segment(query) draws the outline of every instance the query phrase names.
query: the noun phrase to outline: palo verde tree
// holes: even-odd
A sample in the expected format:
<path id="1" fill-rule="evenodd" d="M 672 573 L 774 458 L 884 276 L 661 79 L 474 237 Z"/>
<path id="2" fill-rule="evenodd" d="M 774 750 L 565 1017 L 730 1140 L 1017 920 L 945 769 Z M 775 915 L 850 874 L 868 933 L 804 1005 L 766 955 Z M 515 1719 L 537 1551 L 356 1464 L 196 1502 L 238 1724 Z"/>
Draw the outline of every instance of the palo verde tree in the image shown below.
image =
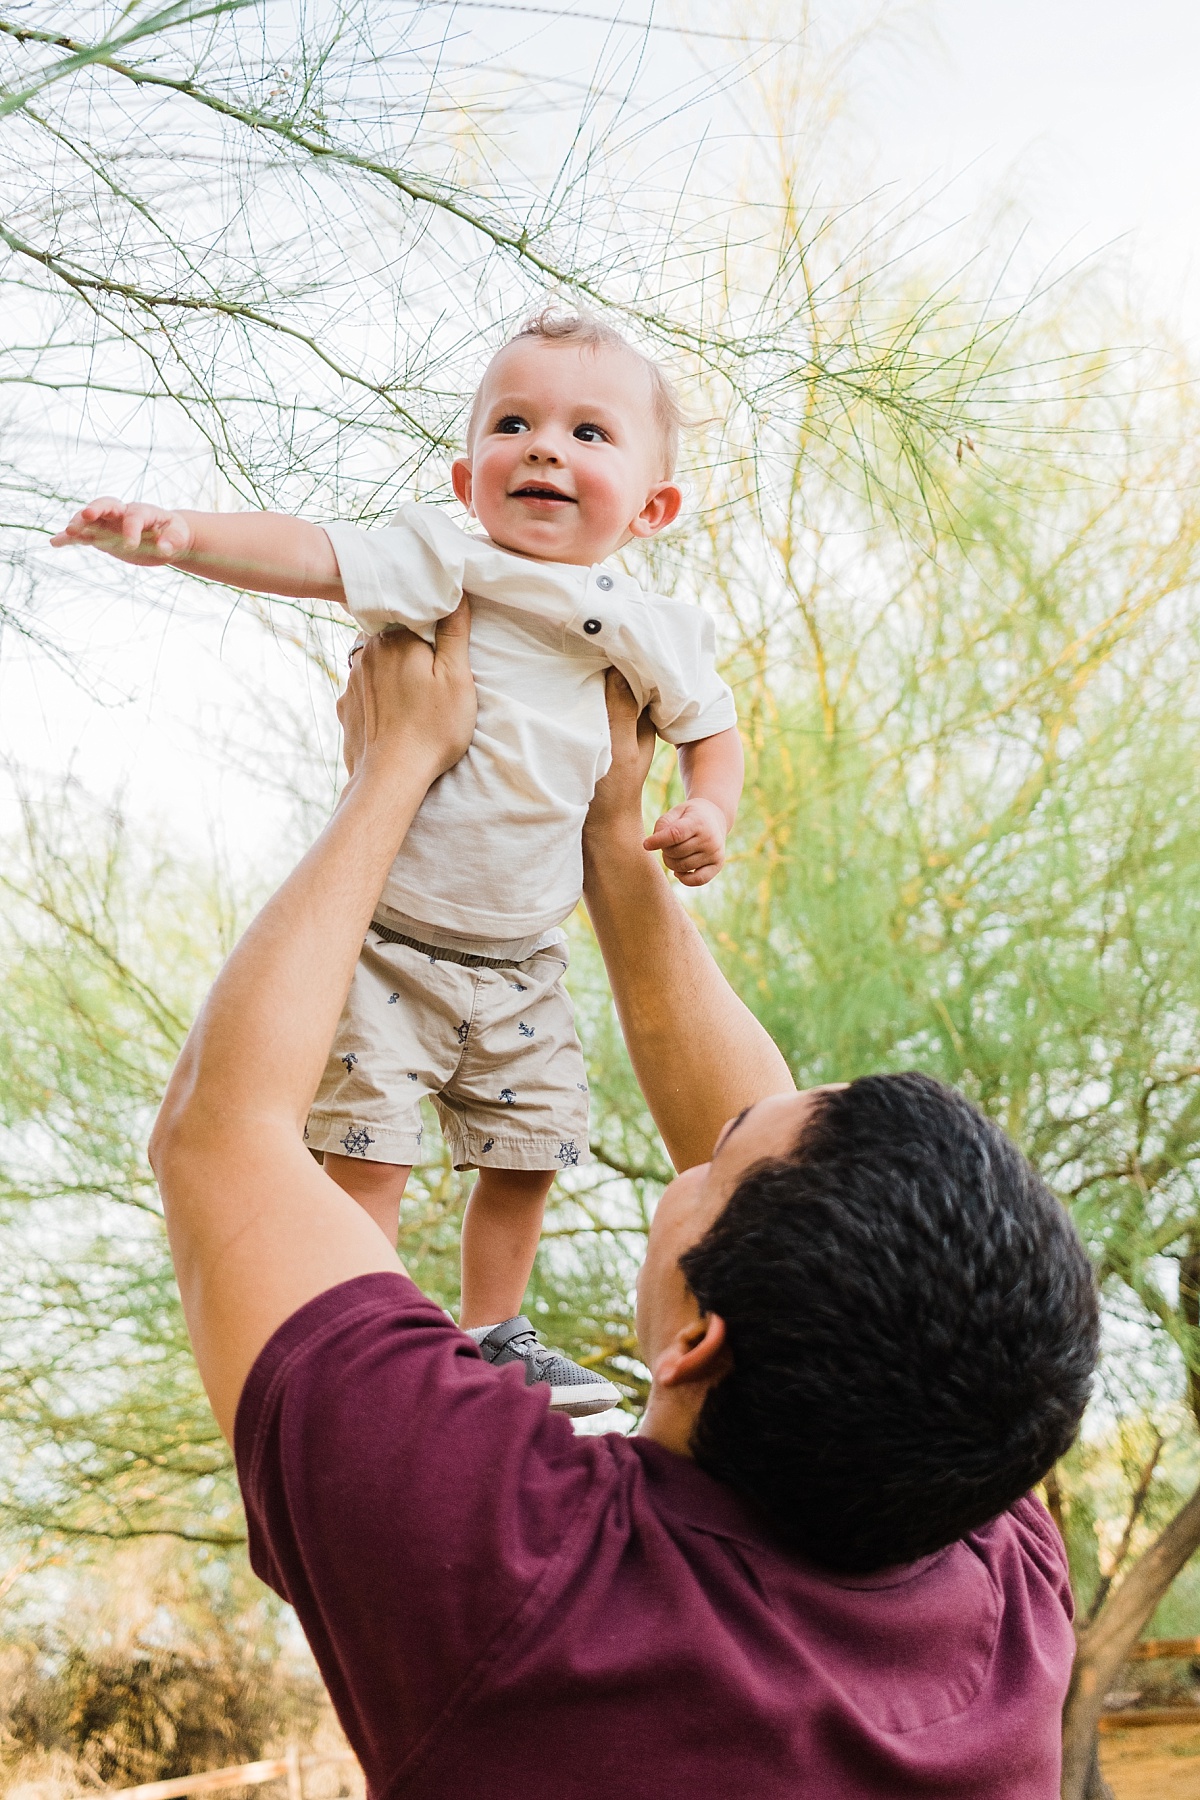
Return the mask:
<path id="1" fill-rule="evenodd" d="M 1094 1253 L 1112 1323 L 1108 1365 L 1119 1372 L 1129 1321 L 1158 1345 L 1169 1402 L 1190 1394 L 1200 1362 L 1196 900 L 1194 586 L 1200 530 L 1187 403 L 1113 398 L 1164 384 L 1137 365 L 1072 352 L 1049 298 L 1023 320 L 966 305 L 967 278 L 931 281 L 901 255 L 906 222 L 822 207 L 787 122 L 814 109 L 812 65 L 775 45 L 754 64 L 757 133 L 716 228 L 695 176 L 649 195 L 629 174 L 632 146 L 662 144 L 628 82 L 589 90 L 554 168 L 537 163 L 506 122 L 542 77 L 489 65 L 431 26 L 430 6 L 190 4 L 0 11 L 3 298 L 14 329 L 1 347 L 10 624 L 50 641 L 38 535 L 110 465 L 113 485 L 167 472 L 187 496 L 376 520 L 413 489 L 437 497 L 482 340 L 550 291 L 608 312 L 678 369 L 697 398 L 687 461 L 696 499 L 686 525 L 656 548 L 652 577 L 715 611 L 751 757 L 735 860 L 697 911 L 716 953 L 806 1083 L 914 1065 L 956 1082 L 1010 1129 L 1074 1212 Z M 149 854 L 114 826 L 34 811 L 9 866 L 0 1073 L 8 1319 L 0 1408 L 13 1473 L 0 1499 L 14 1529 L 237 1537 L 229 1469 L 190 1370 L 141 1148 L 157 1092 L 238 913 L 208 877 Z M 564 1340 L 639 1393 L 629 1306 L 630 1270 L 665 1165 L 624 1062 L 593 951 L 580 927 L 577 989 L 595 1082 L 597 1170 L 559 1196 L 534 1290 Z M 1158 1463 L 1085 1631 L 1067 1722 L 1067 1795 L 1085 1792 L 1104 1687 L 1200 1536 L 1200 1499 L 1162 1516 Z M 430 1289 L 452 1302 L 457 1179 L 436 1167 L 407 1202 L 405 1256 Z M 333 681 L 337 630 L 322 615 L 261 605 L 261 618 Z M 1058 1481 L 1068 1526 L 1072 1473 Z"/>
<path id="2" fill-rule="evenodd" d="M 325 510 L 375 520 L 415 486 L 444 492 L 445 463 L 486 338 L 550 292 L 610 313 L 657 353 L 705 375 L 755 432 L 788 417 L 882 478 L 898 446 L 911 466 L 928 469 L 929 447 L 994 409 L 991 368 L 1001 323 L 952 304 L 946 291 L 880 308 L 883 291 L 903 280 L 870 218 L 855 226 L 861 266 L 853 277 L 829 235 L 844 209 L 816 209 L 781 224 L 775 204 L 714 220 L 695 183 L 718 164 L 680 153 L 679 96 L 657 106 L 635 86 L 638 49 L 582 96 L 537 68 L 499 68 L 423 1 L 312 0 L 301 9 L 264 0 L 195 0 L 62 9 L 42 0 L 0 17 L 0 290 L 10 328 L 0 349 L 0 379 L 14 397 L 10 444 L 11 525 L 36 535 L 102 453 L 114 477 L 140 479 L 151 435 L 157 458 L 239 504 Z M 749 57 L 798 68 L 810 97 L 818 87 L 807 51 L 763 34 L 741 42 Z M 565 154 L 552 164 L 517 129 L 535 95 Z M 774 261 L 762 283 L 734 279 L 749 244 L 766 235 Z M 700 84 L 705 94 L 745 78 L 737 60 Z M 640 156 L 657 159 L 654 188 L 637 187 Z"/>
<path id="3" fill-rule="evenodd" d="M 701 906 L 715 949 L 806 1085 L 885 1068 L 921 1067 L 959 1086 L 1009 1129 L 1071 1209 L 1091 1249 L 1110 1321 L 1101 1411 L 1121 1410 L 1122 1366 L 1158 1342 L 1156 1410 L 1197 1478 L 1194 1423 L 1200 1353 L 1200 958 L 1200 834 L 1194 779 L 1200 732 L 1195 596 L 1200 550 L 1191 413 L 1186 400 L 1096 407 L 1087 400 L 1117 385 L 1100 363 L 1067 375 L 1050 450 L 1032 463 L 983 438 L 949 451 L 941 496 L 897 479 L 889 512 L 866 509 L 822 452 L 799 439 L 756 461 L 755 481 L 712 509 L 707 558 L 693 557 L 686 575 L 727 618 L 751 769 L 737 865 Z M 1079 1654 L 1065 1724 L 1065 1800 L 1097 1792 L 1096 1727 L 1105 1692 L 1175 1577 L 1200 1545 L 1200 1499 L 1158 1466 L 1162 1445 L 1130 1476 L 1129 1521 L 1102 1583 L 1081 1591 Z M 1073 1477 L 1064 1469 L 1051 1494 L 1069 1512 Z M 744 529 L 752 505 L 761 531 Z"/>
<path id="4" fill-rule="evenodd" d="M 885 494 L 896 467 L 930 480 L 931 447 L 991 415 L 991 369 L 1004 322 L 904 283 L 895 249 L 867 218 L 839 236 L 837 210 L 749 209 L 733 237 L 694 184 L 714 159 L 663 159 L 666 135 L 678 140 L 680 95 L 651 106 L 633 81 L 638 45 L 581 96 L 545 71 L 482 58 L 430 5 L 217 0 L 62 9 L 42 1 L 0 18 L 0 285 L 11 330 L 0 347 L 0 378 L 12 402 L 0 429 L 9 501 L 5 617 L 10 627 L 53 650 L 53 603 L 127 587 L 127 573 L 38 558 L 45 533 L 84 492 L 153 482 L 189 498 L 377 519 L 412 489 L 436 496 L 486 339 L 549 292 L 603 310 L 711 392 L 750 448 L 788 417 Z M 77 871 L 32 830 L 10 876 L 9 1192 L 23 1219 L 22 1284 L 70 1389 L 99 1409 L 84 1429 L 81 1405 L 33 1407 L 16 1366 L 11 1414 L 28 1445 L 61 1444 L 62 1502 L 41 1515 L 69 1526 L 70 1469 L 88 1466 L 91 1501 L 106 1505 L 125 1445 L 96 1379 L 63 1357 L 67 1341 L 104 1345 L 103 1321 L 170 1313 L 169 1280 L 139 1150 L 151 1107 L 223 937 L 203 929 L 158 961 L 176 929 L 138 873 L 86 820 Z M 594 1182 L 572 1186 L 552 1224 L 536 1302 L 556 1312 L 555 1331 L 639 1394 L 628 1310 L 630 1255 L 665 1167 L 634 1095 L 598 982 L 583 1003 L 612 1096 L 596 1127 L 602 1159 Z M 186 1519 L 209 1465 L 197 1453 L 198 1399 L 189 1374 L 178 1393 L 185 1453 L 174 1464 L 161 1447 L 135 1456 L 148 1517 Z M 461 1185 L 446 1170 L 415 1188 L 408 1251 L 437 1292 L 453 1300 L 453 1226 Z M 45 1311 L 50 1197 L 60 1182 L 78 1200 L 89 1273 L 76 1314 Z M 247 600 L 270 630 L 316 664 L 328 698 L 339 666 L 337 625 L 303 609 Z M 767 31 L 733 45 L 756 68 L 788 65 L 813 94 L 822 84 L 802 50 Z M 553 165 L 513 128 L 534 94 L 567 148 Z M 114 1270 L 128 1260 L 155 1274 L 126 1295 Z M 118 1382 L 126 1420 L 161 1416 Z M 77 1084 L 69 1123 L 48 1068 Z M 34 1367 L 33 1317 L 11 1341 Z M 652 155 L 657 187 L 638 187 L 631 169 Z M 160 1367 L 183 1352 L 174 1313 Z M 736 279 L 749 242 L 758 246 L 754 281 Z M 127 1037 L 140 1042 L 142 1062 L 108 1054 Z M 126 1160 L 117 1171 L 103 1119 L 111 1118 Z M 735 78 L 710 69 L 697 94 Z M 209 1437 L 215 1480 L 224 1479 L 221 1449 Z M 138 592 L 176 603 L 168 582 Z M 95 1154 L 87 1180 L 65 1167 Z M 121 948 L 132 920 L 139 953 Z M 51 1488 L 30 1477 L 40 1506 Z"/>

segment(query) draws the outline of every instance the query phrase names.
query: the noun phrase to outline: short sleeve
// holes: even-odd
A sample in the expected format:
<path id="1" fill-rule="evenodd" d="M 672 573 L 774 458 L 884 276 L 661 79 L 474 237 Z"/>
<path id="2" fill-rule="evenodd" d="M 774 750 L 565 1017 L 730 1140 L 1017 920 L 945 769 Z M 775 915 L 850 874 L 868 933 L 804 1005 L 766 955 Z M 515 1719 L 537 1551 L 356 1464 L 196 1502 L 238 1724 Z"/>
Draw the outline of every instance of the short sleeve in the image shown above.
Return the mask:
<path id="1" fill-rule="evenodd" d="M 715 664 L 715 632 L 711 618 L 698 606 L 655 596 L 628 614 L 628 623 L 609 646 L 614 663 L 627 678 L 644 705 L 648 705 L 652 720 L 660 736 L 678 747 L 737 726 L 736 707 L 731 689 L 717 672 Z"/>
<path id="2" fill-rule="evenodd" d="M 1047 1509 L 1036 1495 L 1029 1493 L 1013 1505 L 1008 1515 L 1025 1554 L 1060 1601 L 1069 1620 L 1074 1617 L 1074 1602 L 1065 1547 L 1060 1533 Z"/>
<path id="3" fill-rule="evenodd" d="M 526 1389 L 521 1368 L 489 1369 L 464 1334 L 402 1274 L 372 1274 L 332 1288 L 294 1314 L 265 1346 L 247 1382 L 236 1417 L 235 1448 L 255 1572 L 294 1607 L 371 1788 L 380 1792 L 478 1665 L 489 1660 L 532 1607 L 566 1540 L 607 1494 L 603 1440 L 575 1437 L 567 1420 L 549 1414 L 544 1391 Z"/>
<path id="4" fill-rule="evenodd" d="M 392 624 L 403 624 L 431 642 L 436 621 L 454 611 L 462 596 L 461 571 L 454 553 L 454 538 L 430 527 L 426 515 L 432 510 L 414 505 L 403 508 L 386 528 L 367 530 L 340 521 L 323 526 L 337 558 L 348 610 L 369 637 Z"/>

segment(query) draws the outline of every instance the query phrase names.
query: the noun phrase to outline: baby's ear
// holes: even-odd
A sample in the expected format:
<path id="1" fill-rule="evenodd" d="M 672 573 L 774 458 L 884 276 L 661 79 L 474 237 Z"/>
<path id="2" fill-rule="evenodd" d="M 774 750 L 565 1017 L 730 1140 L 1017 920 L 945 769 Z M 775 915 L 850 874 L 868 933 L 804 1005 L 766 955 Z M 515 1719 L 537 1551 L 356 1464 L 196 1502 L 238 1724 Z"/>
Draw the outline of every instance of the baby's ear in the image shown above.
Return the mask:
<path id="1" fill-rule="evenodd" d="M 632 523 L 630 528 L 633 536 L 647 539 L 657 534 L 674 522 L 682 506 L 683 496 L 681 488 L 669 481 L 660 484 L 652 490 L 637 518 Z"/>
<path id="2" fill-rule="evenodd" d="M 455 460 L 451 469 L 453 491 L 461 503 L 469 510 L 471 505 L 472 479 L 470 460 L 464 457 Z"/>

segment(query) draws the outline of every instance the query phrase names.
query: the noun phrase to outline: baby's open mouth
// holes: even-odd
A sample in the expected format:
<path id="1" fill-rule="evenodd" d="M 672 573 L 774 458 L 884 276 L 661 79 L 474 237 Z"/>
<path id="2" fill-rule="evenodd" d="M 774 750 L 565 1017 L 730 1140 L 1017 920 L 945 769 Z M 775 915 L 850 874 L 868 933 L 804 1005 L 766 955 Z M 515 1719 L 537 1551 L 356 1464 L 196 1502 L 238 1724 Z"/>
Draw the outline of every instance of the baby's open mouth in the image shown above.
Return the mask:
<path id="1" fill-rule="evenodd" d="M 550 500 L 576 504 L 574 498 L 548 486 L 540 484 L 526 484 L 513 492 L 511 497 Z"/>

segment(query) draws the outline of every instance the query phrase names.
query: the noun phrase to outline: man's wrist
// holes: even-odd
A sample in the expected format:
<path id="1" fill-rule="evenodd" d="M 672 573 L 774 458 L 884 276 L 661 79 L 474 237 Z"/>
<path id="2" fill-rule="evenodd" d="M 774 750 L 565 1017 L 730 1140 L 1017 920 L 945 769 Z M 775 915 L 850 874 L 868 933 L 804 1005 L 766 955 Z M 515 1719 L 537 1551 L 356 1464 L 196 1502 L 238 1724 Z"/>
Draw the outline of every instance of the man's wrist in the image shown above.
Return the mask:
<path id="1" fill-rule="evenodd" d="M 585 863 L 607 866 L 632 861 L 642 864 L 652 860 L 644 848 L 645 826 L 640 814 L 631 814 L 599 823 L 589 819 L 583 829 L 583 850 Z"/>
<path id="2" fill-rule="evenodd" d="M 417 804 L 444 771 L 444 762 L 426 741 L 391 737 L 386 744 L 376 742 L 364 748 L 348 785 L 357 782 L 371 792 L 376 789 L 395 799 L 398 810 L 403 810 L 414 794 L 419 796 Z"/>

